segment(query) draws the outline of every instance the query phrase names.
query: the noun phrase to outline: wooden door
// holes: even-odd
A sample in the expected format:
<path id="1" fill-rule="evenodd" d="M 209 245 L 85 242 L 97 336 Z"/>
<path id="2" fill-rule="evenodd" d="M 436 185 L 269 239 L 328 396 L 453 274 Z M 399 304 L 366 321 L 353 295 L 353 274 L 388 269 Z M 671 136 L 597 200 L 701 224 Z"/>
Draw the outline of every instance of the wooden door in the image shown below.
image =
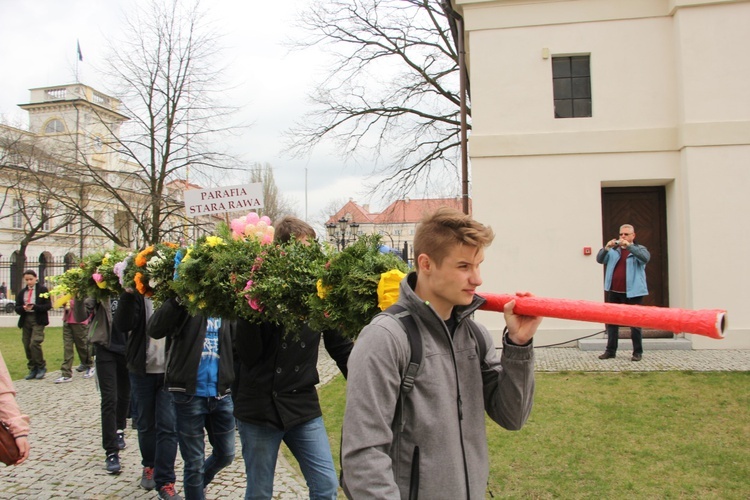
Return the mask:
<path id="1" fill-rule="evenodd" d="M 635 242 L 647 247 L 652 256 L 646 267 L 646 273 L 649 295 L 644 298 L 644 305 L 669 307 L 667 252 L 666 202 L 664 186 L 643 186 L 645 187 L 602 188 L 602 214 L 603 244 L 613 238 L 618 238 L 620 224 L 633 224 L 636 235 Z"/>

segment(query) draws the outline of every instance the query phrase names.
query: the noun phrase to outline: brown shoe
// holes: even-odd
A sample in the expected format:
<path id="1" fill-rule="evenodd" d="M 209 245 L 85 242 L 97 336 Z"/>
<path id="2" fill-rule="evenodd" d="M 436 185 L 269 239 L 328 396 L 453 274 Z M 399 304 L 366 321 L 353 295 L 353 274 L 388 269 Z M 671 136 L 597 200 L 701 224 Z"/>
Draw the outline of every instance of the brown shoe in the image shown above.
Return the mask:
<path id="1" fill-rule="evenodd" d="M 637 362 L 642 360 L 642 354 L 638 353 L 634 353 L 631 358 L 631 361 Z"/>
<path id="2" fill-rule="evenodd" d="M 616 354 L 612 353 L 608 352 L 610 351 L 605 351 L 605 352 L 597 358 L 604 360 L 614 358 L 616 357 Z"/>

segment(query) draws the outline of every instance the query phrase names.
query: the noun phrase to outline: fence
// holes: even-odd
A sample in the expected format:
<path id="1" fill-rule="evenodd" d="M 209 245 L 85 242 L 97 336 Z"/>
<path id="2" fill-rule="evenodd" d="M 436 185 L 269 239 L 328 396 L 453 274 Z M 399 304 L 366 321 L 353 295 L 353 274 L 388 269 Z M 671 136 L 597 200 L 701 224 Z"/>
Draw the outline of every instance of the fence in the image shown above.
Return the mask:
<path id="1" fill-rule="evenodd" d="M 51 276 L 56 276 L 63 273 L 74 265 L 74 260 L 69 257 L 53 257 L 43 256 L 36 262 L 28 260 L 25 266 L 17 262 L 13 262 L 9 259 L 0 259 L 0 301 L 0 314 L 15 314 L 15 293 L 25 286 L 23 282 L 23 274 L 25 270 L 30 269 L 36 271 L 40 283 L 45 284 L 45 280 Z M 50 310 L 51 315 L 62 315 L 62 309 Z"/>

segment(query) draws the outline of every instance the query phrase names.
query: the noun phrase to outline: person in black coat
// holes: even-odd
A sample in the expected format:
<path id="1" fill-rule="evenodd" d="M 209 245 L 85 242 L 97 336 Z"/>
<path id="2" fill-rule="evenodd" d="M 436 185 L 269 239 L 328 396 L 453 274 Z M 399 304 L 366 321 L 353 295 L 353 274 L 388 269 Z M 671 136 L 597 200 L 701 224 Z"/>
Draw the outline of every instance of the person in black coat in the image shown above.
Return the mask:
<path id="1" fill-rule="evenodd" d="M 320 382 L 317 367 L 320 340 L 323 336 L 325 347 L 343 374 L 347 374 L 347 361 L 354 342 L 335 331 L 316 332 L 305 326 L 301 332 L 285 332 L 281 326 L 269 323 L 253 324 L 240 319 L 237 326 L 236 353 L 241 361 L 239 381 L 233 396 L 247 479 L 246 499 L 272 498 L 275 466 L 280 444 L 283 440 L 297 459 L 308 486 L 311 498 L 336 499 L 338 483 L 315 385 Z M 313 241 L 316 233 L 309 225 L 294 217 L 286 217 L 275 226 L 275 241 L 286 242 L 292 238 Z"/>
<path id="2" fill-rule="evenodd" d="M 171 298 L 163 303 L 154 313 L 147 327 L 147 334 L 154 339 L 166 338 L 169 343 L 165 379 L 165 386 L 173 395 L 179 446 L 184 463 L 183 486 L 186 500 L 204 500 L 206 490 L 218 472 L 232 463 L 235 452 L 235 422 L 230 388 L 234 380 L 233 348 L 236 326 L 234 321 L 210 317 L 199 314 L 192 315 L 177 299 Z M 206 459 L 204 431 L 208 436 L 212 453 Z"/>
<path id="3" fill-rule="evenodd" d="M 22 340 L 27 360 L 29 372 L 25 379 L 43 379 L 46 373 L 46 362 L 43 355 L 42 344 L 45 336 L 44 329 L 49 324 L 48 313 L 51 307 L 48 289 L 39 283 L 37 275 L 34 270 L 26 270 L 23 276 L 26 286 L 16 294 L 15 312 L 19 315 L 18 327 L 22 329 Z"/>

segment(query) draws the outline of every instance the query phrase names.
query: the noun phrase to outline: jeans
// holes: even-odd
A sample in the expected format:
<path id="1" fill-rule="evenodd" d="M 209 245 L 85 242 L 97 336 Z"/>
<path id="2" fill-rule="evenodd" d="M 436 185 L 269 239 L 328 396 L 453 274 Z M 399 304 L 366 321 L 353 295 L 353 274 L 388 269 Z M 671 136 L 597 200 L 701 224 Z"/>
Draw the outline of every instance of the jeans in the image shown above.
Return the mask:
<path id="1" fill-rule="evenodd" d="M 283 440 L 298 461 L 308 487 L 311 499 L 337 499 L 338 481 L 332 458 L 328 437 L 321 417 L 317 417 L 285 431 L 271 426 L 261 426 L 243 422 L 238 420 L 238 424 L 247 479 L 246 500 L 271 499 L 273 494 L 273 484 L 276 462 L 281 441 Z"/>
<path id="2" fill-rule="evenodd" d="M 642 304 L 644 298 L 643 296 L 628 298 L 625 293 L 613 292 L 609 291 L 606 295 L 606 303 L 612 303 L 638 305 Z M 607 324 L 606 328 L 608 339 L 606 351 L 615 355 L 618 347 L 619 329 L 619 325 L 611 325 Z M 633 354 L 643 354 L 642 335 L 642 328 L 631 327 L 631 338 L 633 346 Z"/>
<path id="3" fill-rule="evenodd" d="M 115 353 L 97 345 L 95 363 L 101 398 L 102 445 L 108 455 L 119 453 L 116 431 L 120 429 L 125 429 L 130 401 L 130 381 L 124 354 Z"/>
<path id="4" fill-rule="evenodd" d="M 204 500 L 204 490 L 220 470 L 232 463 L 234 458 L 235 432 L 235 421 L 233 415 L 233 404 L 230 395 L 221 398 L 193 396 L 178 392 L 173 392 L 180 450 L 184 463 L 183 488 L 186 500 Z M 204 427 L 207 432 L 213 453 L 205 460 L 204 441 Z"/>
<path id="5" fill-rule="evenodd" d="M 166 484 L 175 482 L 175 475 L 174 466 L 178 445 L 178 440 L 175 411 L 172 394 L 164 388 L 164 374 L 150 374 L 142 375 L 130 373 L 132 395 L 131 402 L 131 411 L 135 410 L 139 444 L 143 467 L 149 467 L 154 468 L 154 479 L 157 490 Z"/>

